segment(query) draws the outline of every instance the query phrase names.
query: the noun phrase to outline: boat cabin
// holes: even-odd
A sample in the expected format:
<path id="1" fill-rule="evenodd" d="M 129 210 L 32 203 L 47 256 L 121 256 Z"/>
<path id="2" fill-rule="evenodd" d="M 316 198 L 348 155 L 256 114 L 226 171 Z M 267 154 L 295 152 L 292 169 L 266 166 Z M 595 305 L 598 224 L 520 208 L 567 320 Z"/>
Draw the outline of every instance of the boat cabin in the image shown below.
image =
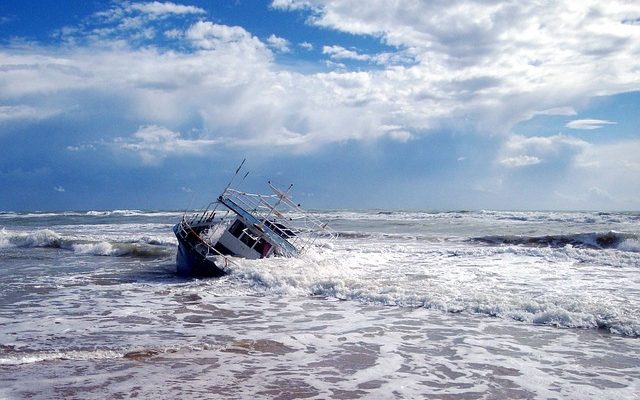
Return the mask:
<path id="1" fill-rule="evenodd" d="M 249 227 L 238 216 L 233 223 L 224 232 L 217 242 L 214 248 L 224 255 L 231 255 L 243 257 L 249 259 L 256 259 L 270 256 L 274 250 L 274 246 L 267 241 L 262 234 Z"/>

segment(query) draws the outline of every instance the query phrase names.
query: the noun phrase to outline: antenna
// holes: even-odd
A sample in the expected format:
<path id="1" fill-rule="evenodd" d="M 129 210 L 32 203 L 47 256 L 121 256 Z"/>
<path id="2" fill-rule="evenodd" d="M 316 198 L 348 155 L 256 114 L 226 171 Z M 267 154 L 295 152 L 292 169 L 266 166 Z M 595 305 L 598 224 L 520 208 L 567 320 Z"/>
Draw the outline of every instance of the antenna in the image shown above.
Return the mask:
<path id="1" fill-rule="evenodd" d="M 238 174 L 243 166 L 246 160 L 246 158 L 245 157 L 236 170 L 235 173 L 227 185 L 222 193 L 224 194 L 229 188 L 232 184 L 235 178 Z M 248 171 L 246 175 L 245 173 L 245 179 L 247 174 L 248 176 Z"/>

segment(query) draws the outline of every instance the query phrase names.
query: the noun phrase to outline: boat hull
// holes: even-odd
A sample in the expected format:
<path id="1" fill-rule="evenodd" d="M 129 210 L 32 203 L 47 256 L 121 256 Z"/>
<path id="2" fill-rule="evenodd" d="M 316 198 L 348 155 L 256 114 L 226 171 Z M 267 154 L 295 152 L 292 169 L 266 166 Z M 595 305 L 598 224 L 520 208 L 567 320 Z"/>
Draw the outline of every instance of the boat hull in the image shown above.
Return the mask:
<path id="1" fill-rule="evenodd" d="M 184 240 L 181 236 L 177 234 L 177 226 L 175 226 L 174 231 L 178 240 L 178 248 L 176 256 L 177 274 L 181 276 L 190 277 L 219 277 L 227 274 L 223 270 L 211 259 L 206 258 L 195 250 L 192 244 Z"/>

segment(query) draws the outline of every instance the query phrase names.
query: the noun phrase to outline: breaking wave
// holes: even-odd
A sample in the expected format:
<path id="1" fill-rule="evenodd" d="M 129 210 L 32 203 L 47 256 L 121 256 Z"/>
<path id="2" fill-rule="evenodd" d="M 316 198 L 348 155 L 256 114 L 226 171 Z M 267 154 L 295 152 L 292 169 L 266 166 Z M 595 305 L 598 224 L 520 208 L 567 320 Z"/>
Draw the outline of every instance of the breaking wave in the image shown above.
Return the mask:
<path id="1" fill-rule="evenodd" d="M 83 212 L 78 213 L 78 215 L 85 216 L 108 217 L 115 216 L 132 217 L 136 216 L 151 217 L 174 216 L 180 215 L 180 213 L 173 211 L 154 211 L 132 210 L 125 209 L 123 210 L 119 210 L 97 211 L 94 210 Z"/>
<path id="2" fill-rule="evenodd" d="M 174 245 L 163 240 L 146 237 L 126 242 L 92 241 L 69 237 L 65 237 L 50 229 L 43 229 L 32 232 L 19 232 L 7 231 L 4 227 L 0 232 L 0 248 L 8 248 L 12 247 L 23 248 L 49 248 L 69 250 L 79 255 L 111 256 L 118 257 L 155 258 L 165 257 L 174 253 L 175 249 Z"/>
<path id="3" fill-rule="evenodd" d="M 532 303 L 510 303 L 501 299 L 488 300 L 472 298 L 445 299 L 427 294 L 398 293 L 394 288 L 372 288 L 357 282 L 326 276 L 315 278 L 311 276 L 280 276 L 257 268 L 251 271 L 231 272 L 232 276 L 239 277 L 248 281 L 254 288 L 259 287 L 265 292 L 281 295 L 304 295 L 339 299 L 374 305 L 432 309 L 448 313 L 472 314 L 511 320 L 537 325 L 542 325 L 560 328 L 599 329 L 623 336 L 640 337 L 640 320 L 621 315 L 610 309 L 590 309 L 590 305 L 584 304 L 584 310 L 574 304 L 559 304 L 555 301 Z"/>
<path id="4" fill-rule="evenodd" d="M 70 241 L 64 240 L 60 234 L 48 229 L 43 229 L 28 233 L 20 233 L 8 231 L 4 228 L 0 232 L 0 248 L 7 247 L 38 247 L 61 248 L 68 244 L 70 246 Z"/>
<path id="5" fill-rule="evenodd" d="M 357 252 L 347 255 L 340 251 L 333 250 L 328 252 L 312 251 L 300 258 L 284 259 L 241 260 L 237 259 L 226 268 L 230 278 L 246 284 L 258 293 L 291 296 L 314 296 L 359 302 L 367 304 L 412 308 L 427 308 L 444 312 L 481 315 L 531 324 L 567 328 L 604 330 L 614 334 L 640 338 L 640 318 L 616 304 L 595 301 L 588 294 L 579 294 L 569 297 L 556 293 L 523 293 L 510 291 L 505 287 L 506 292 L 481 290 L 472 285 L 449 286 L 449 280 L 462 279 L 454 274 L 447 278 L 447 271 L 416 271 L 415 278 L 391 272 L 394 268 L 392 259 L 386 259 L 384 253 L 365 253 Z M 408 284 L 406 280 L 417 281 L 415 285 Z"/>
<path id="6" fill-rule="evenodd" d="M 640 235 L 631 233 L 623 233 L 612 231 L 604 233 L 587 233 L 563 235 L 530 236 L 508 235 L 484 236 L 471 239 L 471 241 L 493 245 L 508 245 L 559 248 L 569 246 L 592 249 L 616 249 L 624 251 L 636 252 L 640 252 Z"/>
<path id="7" fill-rule="evenodd" d="M 39 211 L 31 212 L 22 212 L 0 211 L 0 219 L 28 219 L 68 217 L 176 217 L 180 216 L 183 212 L 173 211 L 149 211 L 130 209 L 123 209 L 119 210 L 100 210 L 78 211 L 50 212 L 43 212 Z"/>

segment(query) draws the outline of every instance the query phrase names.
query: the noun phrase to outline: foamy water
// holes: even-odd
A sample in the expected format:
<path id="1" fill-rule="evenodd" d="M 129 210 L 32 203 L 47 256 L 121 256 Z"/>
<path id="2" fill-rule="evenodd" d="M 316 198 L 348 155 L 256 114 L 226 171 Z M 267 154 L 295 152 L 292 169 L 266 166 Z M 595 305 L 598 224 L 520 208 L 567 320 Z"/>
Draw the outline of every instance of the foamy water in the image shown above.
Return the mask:
<path id="1" fill-rule="evenodd" d="M 216 398 L 574 398 L 638 399 L 640 391 L 640 215 L 629 213 L 461 212 L 316 212 L 340 233 L 340 238 L 292 259 L 236 260 L 227 267 L 229 275 L 220 279 L 194 280 L 176 278 L 174 261 L 176 246 L 171 230 L 181 213 L 118 210 L 56 213 L 0 213 L 0 398 L 103 398 L 107 397 Z"/>

